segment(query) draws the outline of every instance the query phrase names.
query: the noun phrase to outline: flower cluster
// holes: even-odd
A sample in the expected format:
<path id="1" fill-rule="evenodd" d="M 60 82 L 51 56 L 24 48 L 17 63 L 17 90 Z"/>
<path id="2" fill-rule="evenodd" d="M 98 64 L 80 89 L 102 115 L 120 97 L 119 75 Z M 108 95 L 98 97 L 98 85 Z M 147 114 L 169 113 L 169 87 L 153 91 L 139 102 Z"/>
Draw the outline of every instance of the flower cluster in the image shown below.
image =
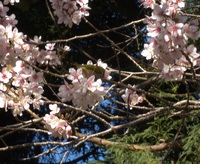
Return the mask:
<path id="1" fill-rule="evenodd" d="M 130 107 L 131 110 L 133 105 L 134 106 L 138 104 L 138 103 L 142 103 L 143 101 L 143 97 L 138 95 L 134 90 L 127 88 L 126 88 L 125 92 L 122 96 L 122 97 L 126 104 L 128 104 Z M 132 86 L 129 84 L 128 83 L 128 87 L 135 87 L 133 86 Z"/>
<path id="2" fill-rule="evenodd" d="M 67 120 L 61 119 L 55 115 L 59 113 L 60 109 L 57 105 L 58 104 L 50 104 L 49 107 L 51 111 L 50 114 L 46 114 L 43 118 L 44 119 L 46 123 L 45 128 L 48 129 L 50 135 L 51 135 L 56 138 L 57 136 L 59 139 L 66 138 L 67 140 L 72 133 L 72 129 L 70 125 L 68 124 Z"/>
<path id="3" fill-rule="evenodd" d="M 108 79 L 112 78 L 109 75 L 108 70 L 106 70 L 107 64 L 104 63 L 100 60 L 98 60 L 97 65 L 93 65 L 92 61 L 88 61 L 87 65 L 83 65 L 78 68 L 77 70 L 73 68 L 70 68 L 69 71 L 70 74 L 68 75 L 67 79 L 71 81 L 71 84 L 65 81 L 65 84 L 60 86 L 58 96 L 62 98 L 61 99 L 63 102 L 68 101 L 72 101 L 72 102 L 75 106 L 80 107 L 84 109 L 88 109 L 88 105 L 93 106 L 96 102 L 100 102 L 103 100 L 106 93 L 105 89 L 102 85 L 102 81 L 101 78 L 96 79 L 97 75 L 95 69 L 99 68 L 103 70 L 102 78 L 103 77 L 104 77 Z M 93 70 L 90 70 L 92 66 Z M 86 71 L 90 71 L 87 74 Z"/>
<path id="4" fill-rule="evenodd" d="M 66 27 L 67 26 L 71 28 L 73 24 L 73 23 L 79 25 L 80 22 L 82 17 L 85 16 L 89 16 L 89 12 L 87 10 L 91 9 L 90 8 L 88 5 L 88 0 L 49 0 L 51 3 L 53 10 L 54 8 L 54 13 L 58 18 L 58 24 L 60 24 L 64 23 Z"/>
<path id="5" fill-rule="evenodd" d="M 36 62 L 42 64 L 58 65 L 60 62 L 58 57 L 55 50 L 54 52 L 52 47 L 52 49 L 47 48 L 50 46 L 46 46 L 45 45 L 46 49 L 40 50 L 36 45 L 32 45 L 25 42 L 24 41 L 27 37 L 23 33 L 19 32 L 17 28 L 14 26 L 17 24 L 17 20 L 15 19 L 15 15 L 13 14 L 10 16 L 7 15 L 9 8 L 4 6 L 0 0 L 0 52 L 1 50 L 0 59 L 0 66 L 7 65 L 11 64 L 10 65 L 14 66 L 19 56 L 32 64 L 36 64 Z M 40 42 L 41 38 L 36 36 L 34 38 L 34 42 Z M 51 46 L 54 47 L 54 44 Z"/>
<path id="6" fill-rule="evenodd" d="M 161 0 L 160 4 L 158 4 L 153 0 L 142 0 L 144 7 L 149 8 L 153 10 L 151 17 L 147 17 L 146 19 L 148 34 L 150 38 L 149 43 L 144 45 L 144 49 L 141 54 L 148 59 L 153 59 L 153 66 L 159 69 L 164 78 L 167 80 L 173 79 L 178 80 L 182 78 L 183 74 L 186 70 L 195 66 L 199 66 L 200 64 L 199 60 L 200 54 L 197 52 L 197 48 L 193 45 L 189 45 L 189 39 L 196 40 L 200 37 L 199 27 L 199 20 L 195 19 L 188 20 L 185 16 L 181 15 L 181 8 L 185 7 L 184 0 Z"/>
<path id="7" fill-rule="evenodd" d="M 10 16 L 7 15 L 9 8 L 4 6 L 0 0 L 0 63 L 1 68 L 0 73 L 0 96 L 1 108 L 10 109 L 12 110 L 14 116 L 18 115 L 22 115 L 22 111 L 29 109 L 31 104 L 32 104 L 35 109 L 39 109 L 40 105 L 44 102 L 41 100 L 43 92 L 43 73 L 35 71 L 32 67 L 25 64 L 25 61 L 30 63 L 34 65 L 38 63 L 41 64 L 56 65 L 60 65 L 60 60 L 55 51 L 53 51 L 54 47 L 54 44 L 47 44 L 44 49 L 40 50 L 36 45 L 32 45 L 25 42 L 26 37 L 23 33 L 19 32 L 15 25 L 17 24 L 17 20 L 15 20 L 15 15 L 13 14 Z M 34 40 L 38 42 L 40 41 L 41 37 L 34 36 Z"/>
<path id="8" fill-rule="evenodd" d="M 26 67 L 24 62 L 20 60 L 17 60 L 15 68 L 10 65 L 3 67 L 2 72 L 0 72 L 0 97 L 1 103 L 0 107 L 9 110 L 7 109 L 12 110 L 14 116 L 20 115 L 21 116 L 23 111 L 29 109 L 30 109 L 30 105 L 32 104 L 34 109 L 39 109 L 40 105 L 43 105 L 42 97 L 43 91 L 44 93 L 42 81 L 43 83 L 43 73 L 39 72 L 37 72 L 31 67 Z"/>

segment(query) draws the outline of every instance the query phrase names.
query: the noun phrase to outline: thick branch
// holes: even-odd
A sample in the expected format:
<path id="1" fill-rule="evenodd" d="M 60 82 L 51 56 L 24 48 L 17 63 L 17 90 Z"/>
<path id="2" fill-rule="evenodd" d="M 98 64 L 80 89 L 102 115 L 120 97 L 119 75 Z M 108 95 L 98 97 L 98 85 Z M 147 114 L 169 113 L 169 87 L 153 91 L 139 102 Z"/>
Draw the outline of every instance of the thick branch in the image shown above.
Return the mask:
<path id="1" fill-rule="evenodd" d="M 118 142 L 114 142 L 104 139 L 102 139 L 98 137 L 94 137 L 87 140 L 93 143 L 95 143 L 101 146 L 113 146 L 115 145 L 124 147 L 124 146 L 129 150 L 135 151 L 136 150 L 140 150 L 157 151 L 161 151 L 169 148 L 170 147 L 180 147 L 180 143 L 176 142 L 168 142 L 170 143 L 165 142 L 153 145 L 147 146 L 138 145 L 134 144 L 130 144 L 124 145 L 124 143 Z M 79 133 L 75 134 L 79 137 L 84 137 L 84 135 Z"/>

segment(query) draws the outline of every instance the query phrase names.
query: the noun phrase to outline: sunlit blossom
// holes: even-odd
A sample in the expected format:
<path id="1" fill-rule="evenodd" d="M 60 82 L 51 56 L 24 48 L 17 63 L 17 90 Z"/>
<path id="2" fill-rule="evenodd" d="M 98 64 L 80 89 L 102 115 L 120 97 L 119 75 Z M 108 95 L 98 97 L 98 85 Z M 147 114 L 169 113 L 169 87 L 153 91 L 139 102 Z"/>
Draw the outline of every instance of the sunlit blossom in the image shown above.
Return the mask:
<path id="1" fill-rule="evenodd" d="M 58 24 L 64 23 L 64 24 L 70 28 L 75 24 L 79 25 L 83 16 L 89 16 L 89 14 L 88 10 L 90 10 L 90 8 L 88 5 L 88 0 L 72 0 L 64 1 L 50 0 L 53 10 L 54 8 L 54 13 L 58 18 Z"/>
<path id="2" fill-rule="evenodd" d="M 151 17 L 147 17 L 145 23 L 147 23 L 147 28 L 148 32 L 147 35 L 151 37 L 148 44 L 144 44 L 144 49 L 141 53 L 142 56 L 146 57 L 146 60 L 153 59 L 153 63 L 152 66 L 156 68 L 160 71 L 163 78 L 167 80 L 176 79 L 174 80 L 179 80 L 183 78 L 183 75 L 186 70 L 191 67 L 191 62 L 194 66 L 199 64 L 199 53 L 197 53 L 197 48 L 193 45 L 189 45 L 189 39 L 195 40 L 200 38 L 199 23 L 198 19 L 189 20 L 184 16 L 178 13 L 182 8 L 186 6 L 184 0 L 173 0 L 165 1 L 167 0 L 162 0 L 159 4 L 155 3 L 154 6 Z M 145 8 L 147 5 L 151 1 L 142 1 Z M 184 57 L 188 55 L 188 58 Z"/>
<path id="3" fill-rule="evenodd" d="M 126 88 L 125 92 L 122 96 L 122 97 L 126 104 L 128 104 L 130 107 L 131 110 L 133 108 L 130 106 L 134 106 L 138 104 L 138 103 L 142 103 L 143 99 L 142 97 L 137 94 L 134 90 L 127 88 Z M 129 84 L 128 83 L 128 87 L 135 87 L 133 86 L 132 86 Z"/>
<path id="4" fill-rule="evenodd" d="M 72 133 L 72 129 L 70 125 L 68 124 L 67 120 L 64 120 L 59 118 L 52 113 L 50 114 L 51 115 L 47 114 L 42 118 L 45 120 L 46 124 L 45 126 L 48 130 L 50 135 L 51 135 L 56 138 L 57 136 L 59 139 L 64 138 L 69 138 L 69 137 Z"/>

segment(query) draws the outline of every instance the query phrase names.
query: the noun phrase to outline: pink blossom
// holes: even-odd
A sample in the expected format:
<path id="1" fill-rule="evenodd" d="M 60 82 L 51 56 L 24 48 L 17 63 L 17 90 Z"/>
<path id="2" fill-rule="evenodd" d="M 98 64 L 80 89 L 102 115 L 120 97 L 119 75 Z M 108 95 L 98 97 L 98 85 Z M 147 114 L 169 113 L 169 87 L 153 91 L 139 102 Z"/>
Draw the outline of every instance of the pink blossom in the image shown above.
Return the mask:
<path id="1" fill-rule="evenodd" d="M 66 101 L 71 101 L 72 99 L 72 102 L 75 106 L 80 107 L 84 109 L 88 108 L 88 106 L 92 106 L 96 103 L 101 101 L 105 98 L 102 97 L 105 96 L 106 92 L 104 87 L 102 85 L 102 80 L 100 79 L 96 79 L 95 75 L 91 75 L 90 77 L 85 77 L 83 74 L 82 68 L 78 68 L 76 71 L 74 68 L 70 68 L 69 71 L 70 75 L 68 75 L 67 79 L 71 80 L 72 84 L 70 85 L 66 82 L 65 81 L 65 85 L 61 85 L 59 88 L 59 91 L 58 96 L 62 98 L 60 99 L 65 102 Z M 105 68 L 107 67 L 107 64 L 104 63 L 100 60 L 98 60 L 98 64 Z M 106 72 L 105 76 L 107 77 L 105 78 L 110 78 L 108 72 Z M 92 65 L 94 64 L 90 61 L 88 61 L 87 64 Z"/>
<path id="2" fill-rule="evenodd" d="M 64 13 L 61 11 L 57 11 L 56 15 L 58 16 L 58 20 L 57 23 L 60 24 L 68 21 L 69 17 L 69 15 L 65 13 Z M 67 22 L 67 24 L 68 24 L 68 23 Z"/>
<path id="3" fill-rule="evenodd" d="M 191 58 L 198 58 L 200 55 L 198 52 L 197 54 L 197 49 L 194 45 L 190 45 L 188 46 L 186 47 L 188 48 L 184 48 L 183 51 L 185 54 Z"/>
<path id="4" fill-rule="evenodd" d="M 14 117 L 18 116 L 16 115 L 22 116 L 23 114 L 22 113 L 24 110 L 24 108 L 19 106 L 16 104 L 14 104 L 13 107 L 12 112 Z"/>
<path id="5" fill-rule="evenodd" d="M 183 74 L 186 70 L 186 68 L 184 67 L 179 66 L 175 66 L 171 68 L 170 73 L 170 74 L 173 78 L 173 79 L 177 80 L 181 80 L 183 76 Z"/>
<path id="6" fill-rule="evenodd" d="M 34 42 L 39 43 L 41 42 L 42 37 L 41 36 L 37 37 L 39 36 L 34 36 Z"/>
<path id="7" fill-rule="evenodd" d="M 199 60 L 198 62 L 199 55 L 196 51 L 196 48 L 193 46 L 188 46 L 188 38 L 197 40 L 200 36 L 199 27 L 199 23 L 197 19 L 190 21 L 187 20 L 187 17 L 180 15 L 179 12 L 185 5 L 183 0 L 162 0 L 159 4 L 155 3 L 151 17 L 147 17 L 145 23 L 147 23 L 148 36 L 152 37 L 149 42 L 149 44 L 144 44 L 144 49 L 141 54 L 148 59 L 153 59 L 153 63 L 152 66 L 156 68 L 160 71 L 163 78 L 167 80 L 173 79 L 178 80 L 182 79 L 184 73 L 187 69 L 191 67 L 191 65 L 185 57 L 184 55 L 187 55 L 194 66 L 199 64 Z"/>
<path id="8" fill-rule="evenodd" d="M 8 103 L 8 109 L 11 109 L 13 114 L 13 116 L 17 116 L 17 115 L 21 116 L 23 115 L 23 111 L 29 109 L 31 101 L 30 97 L 29 96 L 25 96 L 19 95 L 19 97 L 15 97 L 15 101 L 11 100 L 8 100 L 7 105 Z"/>
<path id="9" fill-rule="evenodd" d="M 55 10 L 54 13 L 58 18 L 58 24 L 64 23 L 65 25 L 71 28 L 73 25 L 73 23 L 78 25 L 81 21 L 82 16 L 89 16 L 89 12 L 87 11 L 91 8 L 88 5 L 88 0 L 70 0 L 64 1 L 50 0 L 50 1 L 52 4 L 52 8 Z"/>
<path id="10" fill-rule="evenodd" d="M 82 6 L 83 5 L 88 3 L 88 0 L 76 0 L 77 3 Z"/>
<path id="11" fill-rule="evenodd" d="M 192 66 L 191 65 L 189 61 L 184 57 L 186 56 L 184 56 L 180 57 L 177 61 L 176 59 L 176 65 L 181 66 L 188 68 Z M 194 64 L 195 67 L 195 59 L 192 59 L 192 61 L 190 57 L 191 62 Z"/>
<path id="12" fill-rule="evenodd" d="M 83 78 L 82 68 L 80 68 L 76 70 L 74 68 L 70 68 L 69 71 L 70 74 L 69 74 L 67 78 L 73 82 L 74 82 L 81 79 L 82 78 Z"/>
<path id="13" fill-rule="evenodd" d="M 62 11 L 63 6 L 64 2 L 59 0 L 49 0 L 52 4 L 52 8 L 56 10 L 54 11 Z"/>
<path id="14" fill-rule="evenodd" d="M 157 3 L 154 7 L 154 9 L 152 13 L 152 18 L 157 21 L 163 21 L 161 20 L 165 19 L 166 15 L 165 14 L 167 8 L 167 4 L 165 3 L 161 6 L 160 7 Z"/>
<path id="15" fill-rule="evenodd" d="M 4 67 L 1 73 L 0 71 L 0 81 L 4 83 L 8 83 L 10 80 L 12 76 L 11 72 L 9 71 L 5 68 Z"/>
<path id="16" fill-rule="evenodd" d="M 82 15 L 87 16 L 89 16 L 89 14 L 88 10 L 92 9 L 87 5 L 82 5 L 84 6 L 81 6 L 80 10 L 82 14 Z"/>
<path id="17" fill-rule="evenodd" d="M 79 25 L 79 24 L 81 21 L 82 14 L 80 10 L 79 12 L 78 10 L 74 12 L 72 16 L 72 22 L 78 25 Z"/>
<path id="18" fill-rule="evenodd" d="M 76 10 L 79 8 L 76 6 L 76 2 L 74 1 L 68 1 L 64 4 L 63 8 L 66 9 L 69 14 L 71 14 Z"/>
<path id="19" fill-rule="evenodd" d="M 69 125 L 67 121 L 59 118 L 53 114 L 46 114 L 43 118 L 46 122 L 45 129 L 46 127 L 49 131 L 49 134 L 53 136 L 54 137 L 58 137 L 59 139 L 64 138 L 68 138 L 72 133 L 72 129 L 70 125 Z"/>
<path id="20" fill-rule="evenodd" d="M 103 78 L 107 80 L 111 80 L 112 78 L 112 76 L 110 76 L 110 71 L 109 70 L 105 70 L 105 72 Z"/>
<path id="21" fill-rule="evenodd" d="M 100 59 L 98 59 L 97 64 L 97 66 L 99 66 L 103 68 L 104 69 L 108 68 L 107 67 L 107 63 L 102 62 L 102 60 Z M 93 65 L 93 64 L 92 63 L 92 65 Z"/>
<path id="22" fill-rule="evenodd" d="M 71 126 L 67 125 L 67 127 L 65 129 L 65 133 L 63 135 L 64 138 L 69 138 L 70 135 L 72 135 L 72 130 Z"/>
<path id="23" fill-rule="evenodd" d="M 19 104 L 20 102 L 20 106 L 22 106 L 25 110 L 29 109 L 30 105 L 32 102 L 31 103 L 31 98 L 28 96 L 21 96 L 20 99 Z"/>
<path id="24" fill-rule="evenodd" d="M 182 35 L 182 31 L 183 23 L 175 23 L 174 21 L 170 21 L 168 24 L 166 29 L 171 33 L 171 35 L 175 37 L 180 36 Z"/>
<path id="25" fill-rule="evenodd" d="M 185 6 L 185 2 L 184 1 L 186 0 L 173 0 L 171 1 L 179 6 L 177 7 L 184 8 Z"/>
<path id="26" fill-rule="evenodd" d="M 137 93 L 136 95 L 136 92 L 131 89 L 127 88 L 126 88 L 125 92 L 122 96 L 122 97 L 125 102 L 126 103 L 131 106 L 133 106 L 137 105 L 137 104 L 142 102 L 142 98 L 140 95 L 139 97 Z M 128 84 L 129 87 L 132 87 L 130 86 L 132 85 Z M 129 108 L 132 109 L 132 107 Z"/>
<path id="27" fill-rule="evenodd" d="M 152 58 L 153 58 L 154 53 L 154 49 L 152 45 L 151 47 L 149 44 L 144 44 L 144 49 L 141 53 L 142 57 L 143 56 L 148 60 Z"/>
<path id="28" fill-rule="evenodd" d="M 4 91 L 4 93 L 7 89 L 6 85 L 5 85 L 2 83 L 0 83 L 0 91 Z"/>
<path id="29" fill-rule="evenodd" d="M 32 104 L 34 109 L 38 109 L 38 111 L 43 104 L 44 106 L 44 99 L 43 101 L 41 95 L 33 95 L 35 96 L 33 100 L 32 99 Z"/>
<path id="30" fill-rule="evenodd" d="M 48 43 L 48 45 L 47 43 L 45 47 L 46 49 L 47 50 L 53 51 L 52 50 L 54 49 L 55 43 Z"/>
<path id="31" fill-rule="evenodd" d="M 155 3 L 156 5 L 155 0 L 140 0 L 144 7 L 145 8 L 149 8 L 154 9 L 154 7 Z"/>
<path id="32" fill-rule="evenodd" d="M 6 16 L 9 9 L 8 7 L 4 7 L 2 2 L 0 0 L 0 16 L 5 17 Z"/>
<path id="33" fill-rule="evenodd" d="M 9 24 L 14 27 L 18 22 L 15 18 L 17 17 L 13 14 L 11 14 L 11 15 L 6 17 L 6 20 L 7 24 L 5 25 Z"/>
<path id="34" fill-rule="evenodd" d="M 58 104 L 49 104 L 49 109 L 51 110 L 50 114 L 55 114 L 59 113 L 60 109 L 57 105 Z"/>
<path id="35" fill-rule="evenodd" d="M 13 77 L 12 85 L 18 87 L 23 86 L 25 83 L 26 82 L 24 78 L 23 78 L 19 75 L 17 75 Z"/>
<path id="36" fill-rule="evenodd" d="M 4 36 L 2 35 L 4 35 L 9 39 L 13 37 L 12 26 L 11 25 L 7 25 L 5 28 L 3 25 L 0 25 L 0 35 Z"/>
<path id="37" fill-rule="evenodd" d="M 190 22 L 185 24 L 183 27 L 183 29 L 184 35 L 186 39 L 189 38 L 196 40 L 200 37 L 199 27 L 199 23 L 198 19 L 195 19 L 191 21 Z"/>
<path id="38" fill-rule="evenodd" d="M 33 94 L 34 97 L 35 95 L 35 98 L 39 97 L 43 94 L 44 90 L 42 86 L 39 84 L 37 83 L 39 82 L 32 82 L 28 84 L 28 88 L 29 90 L 28 91 Z"/>
<path id="39" fill-rule="evenodd" d="M 23 41 L 24 37 L 23 39 L 23 34 L 18 32 L 18 29 L 16 28 L 14 28 L 12 34 L 13 34 L 12 39 L 16 44 L 15 43 L 15 47 L 20 48 L 19 46 L 23 45 L 25 43 Z"/>
<path id="40" fill-rule="evenodd" d="M 147 30 L 149 31 L 147 35 L 152 36 L 150 37 L 155 37 L 159 35 L 161 33 L 162 29 L 161 25 L 158 23 L 154 24 L 150 24 L 147 26 Z"/>
<path id="41" fill-rule="evenodd" d="M 165 66 L 162 73 L 163 74 L 163 78 L 166 80 L 170 80 L 172 79 L 177 80 L 181 80 L 183 78 L 183 74 L 186 70 L 187 69 L 183 66 L 169 66 L 165 65 Z"/>
<path id="42" fill-rule="evenodd" d="M 63 102 L 68 101 L 72 101 L 70 100 L 74 97 L 72 95 L 73 91 L 68 83 L 65 81 L 65 84 L 60 86 L 59 89 L 59 91 L 58 96 L 62 98 L 61 99 Z"/>
<path id="43" fill-rule="evenodd" d="M 61 63 L 59 58 L 57 54 L 56 55 L 56 51 L 46 51 L 45 53 L 44 62 L 45 64 L 54 65 L 60 65 Z"/>
<path id="44" fill-rule="evenodd" d="M 95 92 L 97 90 L 101 89 L 102 82 L 101 79 L 97 79 L 99 80 L 95 81 L 95 76 L 94 75 L 90 77 L 89 77 L 86 82 L 87 89 L 91 91 L 91 92 Z"/>
<path id="45" fill-rule="evenodd" d="M 65 45 L 63 49 L 65 51 L 70 51 L 71 50 L 69 46 Z"/>
<path id="46" fill-rule="evenodd" d="M 32 70 L 29 78 L 30 82 L 35 82 L 39 83 L 43 82 L 43 73 L 41 72 L 37 72 L 37 73 L 33 70 Z"/>

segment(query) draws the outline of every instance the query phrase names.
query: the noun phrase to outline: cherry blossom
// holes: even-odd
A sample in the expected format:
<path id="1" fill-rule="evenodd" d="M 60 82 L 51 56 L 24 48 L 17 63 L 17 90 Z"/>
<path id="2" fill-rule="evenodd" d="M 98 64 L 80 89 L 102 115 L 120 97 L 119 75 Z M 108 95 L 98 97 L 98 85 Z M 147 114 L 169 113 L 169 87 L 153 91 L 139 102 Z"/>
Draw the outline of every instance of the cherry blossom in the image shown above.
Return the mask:
<path id="1" fill-rule="evenodd" d="M 134 106 L 138 104 L 138 103 L 142 103 L 143 101 L 143 100 L 142 96 L 139 96 L 134 90 L 127 88 L 126 88 L 125 92 L 122 96 L 122 97 L 126 104 L 130 105 L 130 109 L 132 109 L 132 106 Z M 128 83 L 128 87 L 134 87 L 134 85 L 132 86 L 129 84 Z"/>
<path id="2" fill-rule="evenodd" d="M 63 23 L 70 28 L 73 26 L 73 23 L 79 25 L 80 21 L 81 23 L 81 18 L 84 16 L 89 16 L 89 14 L 88 10 L 90 10 L 90 8 L 88 5 L 88 0 L 68 0 L 64 1 L 56 0 L 50 0 L 52 7 L 55 10 L 54 13 L 58 18 L 58 24 L 62 24 Z"/>
<path id="3" fill-rule="evenodd" d="M 161 21 L 165 18 L 166 15 L 165 14 L 167 10 L 167 4 L 165 3 L 161 5 L 156 4 L 154 7 L 154 9 L 152 13 L 152 17 L 154 20 Z"/>
<path id="4" fill-rule="evenodd" d="M 74 1 L 68 1 L 64 4 L 63 9 L 67 10 L 69 14 L 71 14 L 76 10 L 79 8 L 76 6 L 76 2 Z"/>
<path id="5" fill-rule="evenodd" d="M 189 45 L 189 46 L 184 48 L 183 51 L 190 59 L 191 57 L 191 60 L 194 59 L 198 58 L 200 55 L 198 52 L 197 54 L 197 48 L 193 45 Z"/>
<path id="6" fill-rule="evenodd" d="M 0 16 L 4 17 L 5 15 L 6 17 L 7 11 L 10 9 L 7 7 L 3 6 L 2 2 L 0 0 Z"/>
<path id="7" fill-rule="evenodd" d="M 8 83 L 12 76 L 11 72 L 8 70 L 6 69 L 8 68 L 3 68 L 2 72 L 0 72 L 0 81 L 4 83 Z"/>
<path id="8" fill-rule="evenodd" d="M 73 12 L 72 18 L 72 22 L 75 24 L 79 25 L 79 24 L 81 21 L 82 14 L 81 11 L 77 11 Z"/>
<path id="9" fill-rule="evenodd" d="M 147 17 L 145 23 L 147 23 L 147 28 L 148 32 L 147 35 L 151 37 L 148 44 L 144 44 L 144 49 L 141 53 L 142 56 L 146 57 L 146 60 L 153 59 L 153 67 L 157 68 L 161 73 L 162 77 L 167 80 L 175 79 L 176 80 L 180 80 L 183 76 L 184 72 L 191 67 L 192 62 L 193 66 L 198 65 L 199 57 L 199 53 L 197 53 L 197 49 L 193 45 L 189 45 L 189 39 L 197 40 L 200 36 L 199 26 L 199 22 L 197 19 L 189 20 L 184 16 L 181 15 L 179 11 L 185 6 L 184 0 L 171 0 L 167 1 L 163 0 L 160 4 L 155 3 L 153 8 L 149 5 L 146 4 L 150 1 L 143 1 L 144 6 L 148 7 L 153 9 L 151 17 Z M 184 57 L 188 55 L 188 58 Z"/>
<path id="10" fill-rule="evenodd" d="M 82 15 L 87 16 L 89 16 L 89 14 L 88 10 L 92 9 L 86 4 L 85 4 L 81 6 L 80 10 Z"/>
<path id="11" fill-rule="evenodd" d="M 79 81 L 82 77 L 83 78 L 82 68 L 80 68 L 76 70 L 74 68 L 70 68 L 69 71 L 70 74 L 69 74 L 67 78 L 73 82 Z"/>
<path id="12" fill-rule="evenodd" d="M 41 72 L 37 72 L 37 73 L 33 70 L 31 70 L 31 75 L 30 73 L 29 81 L 33 83 L 34 82 L 38 82 L 39 83 L 43 82 L 43 73 Z"/>
<path id="13" fill-rule="evenodd" d="M 156 0 L 141 0 L 139 1 L 143 4 L 144 8 L 150 8 L 154 9 L 155 1 Z"/>
<path id="14" fill-rule="evenodd" d="M 76 0 L 77 3 L 82 6 L 82 5 L 87 4 L 88 4 L 88 0 Z"/>
<path id="15" fill-rule="evenodd" d="M 49 109 L 51 110 L 50 114 L 55 114 L 59 113 L 60 109 L 57 105 L 58 104 L 49 104 Z"/>
<path id="16" fill-rule="evenodd" d="M 141 54 L 142 56 L 146 57 L 147 60 L 151 59 L 152 57 L 153 59 L 154 51 L 154 47 L 147 44 L 144 44 L 144 49 Z"/>
<path id="17" fill-rule="evenodd" d="M 156 37 L 157 36 L 161 33 L 162 29 L 161 25 L 159 23 L 155 23 L 154 24 L 150 24 L 147 26 L 147 30 L 150 32 L 146 35 L 153 37 Z"/>
<path id="18" fill-rule="evenodd" d="M 199 23 L 198 19 L 195 19 L 188 22 L 189 23 L 184 24 L 183 29 L 183 33 L 184 31 L 183 35 L 187 41 L 188 38 L 196 40 L 200 37 L 199 24 Z"/>
<path id="19" fill-rule="evenodd" d="M 3 67 L 2 72 L 0 72 L 1 80 L 0 94 L 0 99 L 4 102 L 1 107 L 5 107 L 6 110 L 11 110 L 14 116 L 18 115 L 22 116 L 22 112 L 30 108 L 30 105 L 33 105 L 34 109 L 39 109 L 40 105 L 43 105 L 43 101 L 41 95 L 44 93 L 42 81 L 43 83 L 43 73 L 39 72 L 37 72 L 30 67 L 26 66 L 24 62 L 20 60 L 17 60 L 15 66 L 9 65 L 7 67 Z M 9 85 L 4 86 L 2 83 L 8 84 Z"/>
<path id="20" fill-rule="evenodd" d="M 62 98 L 61 99 L 63 102 L 68 101 L 72 101 L 72 102 L 75 106 L 80 107 L 84 109 L 86 109 L 90 106 L 94 106 L 96 102 L 102 102 L 106 93 L 105 89 L 102 85 L 103 83 L 101 79 L 97 79 L 93 71 L 91 75 L 87 76 L 84 75 L 82 68 L 78 68 L 76 71 L 74 68 L 70 68 L 69 71 L 70 74 L 66 77 L 71 81 L 71 84 L 68 84 L 65 80 L 64 82 L 65 84 L 60 86 L 58 96 Z M 103 63 L 99 58 L 96 65 L 95 63 L 94 66 L 98 65 L 98 66 L 104 68 L 102 69 L 106 69 L 107 65 L 108 64 Z M 86 65 L 93 65 L 92 61 L 88 61 Z M 110 78 L 109 74 L 106 74 L 106 77 L 108 79 Z"/>
<path id="21" fill-rule="evenodd" d="M 37 36 L 35 35 L 33 40 L 35 41 L 33 42 L 40 43 L 42 38 L 41 36 Z"/>
<path id="22" fill-rule="evenodd" d="M 54 49 L 55 43 L 48 43 L 48 45 L 47 43 L 45 47 L 46 49 L 47 50 L 53 51 L 52 50 Z"/>
<path id="23" fill-rule="evenodd" d="M 65 45 L 63 48 L 64 51 L 70 51 L 71 50 L 69 46 Z"/>
<path id="24" fill-rule="evenodd" d="M 186 0 L 172 0 L 173 3 L 178 4 L 178 7 L 183 8 L 185 7 L 185 2 L 184 1 Z"/>
<path id="25" fill-rule="evenodd" d="M 51 115 L 47 114 L 42 118 L 44 119 L 46 123 L 45 128 L 47 128 L 49 132 L 49 134 L 56 138 L 57 136 L 59 139 L 64 138 L 69 138 L 70 135 L 72 135 L 72 129 L 70 125 L 68 124 L 67 120 L 65 120 L 61 119 L 54 115 L 55 114 L 57 113 L 52 113 L 50 114 Z M 56 106 L 52 107 L 53 108 Z"/>
<path id="26" fill-rule="evenodd" d="M 74 86 L 70 87 L 70 86 L 65 80 L 64 82 L 65 84 L 60 86 L 59 89 L 59 91 L 58 96 L 61 97 L 61 100 L 62 102 L 71 101 L 73 97 L 72 93 L 73 95 L 73 88 L 72 87 Z"/>

